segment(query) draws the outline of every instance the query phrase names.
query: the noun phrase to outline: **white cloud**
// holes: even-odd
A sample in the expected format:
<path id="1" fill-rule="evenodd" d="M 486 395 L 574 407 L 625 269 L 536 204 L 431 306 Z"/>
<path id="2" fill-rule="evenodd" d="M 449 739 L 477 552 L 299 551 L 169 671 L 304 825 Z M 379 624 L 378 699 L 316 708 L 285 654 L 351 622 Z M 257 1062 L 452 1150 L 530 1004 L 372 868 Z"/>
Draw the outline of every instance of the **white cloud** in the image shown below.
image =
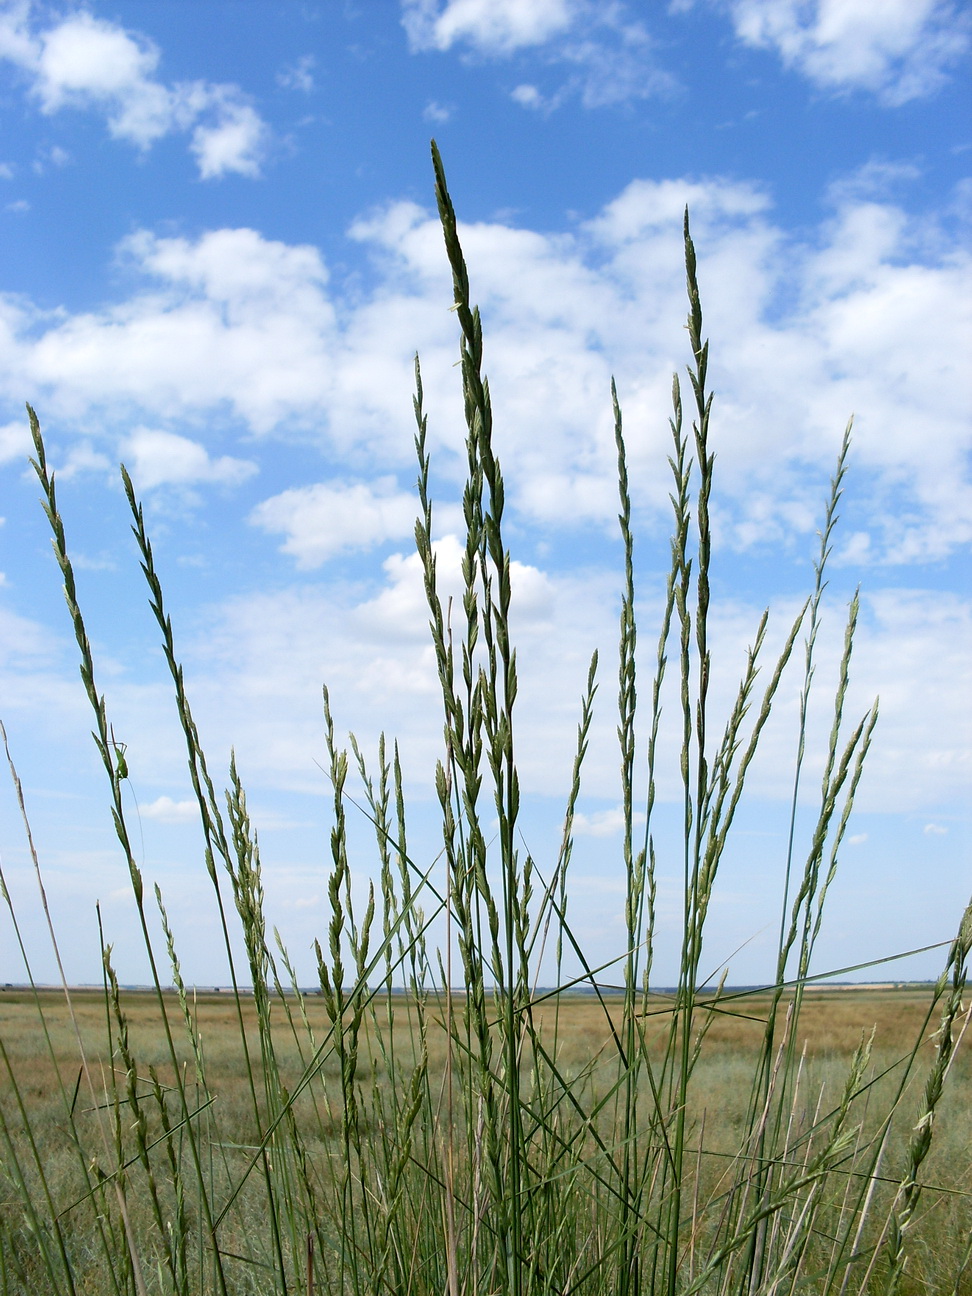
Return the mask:
<path id="1" fill-rule="evenodd" d="M 445 124 L 451 119 L 455 110 L 453 105 L 444 105 L 434 100 L 428 103 L 423 111 L 423 119 L 434 124 Z"/>
<path id="2" fill-rule="evenodd" d="M 20 421 L 8 423 L 0 427 L 0 463 L 6 463 L 18 460 L 22 460 L 26 466 L 27 456 L 33 453 L 33 446 L 26 418 Z"/>
<path id="3" fill-rule="evenodd" d="M 296 909 L 310 909 L 317 908 L 321 902 L 321 897 L 316 894 L 308 896 L 302 896 L 288 902 L 283 902 Z"/>
<path id="4" fill-rule="evenodd" d="M 351 549 L 369 548 L 391 539 L 400 539 L 413 532 L 417 508 L 414 494 L 398 491 L 394 477 L 382 477 L 370 483 L 347 483 L 335 481 L 287 490 L 262 502 L 251 513 L 250 522 L 271 533 L 282 533 L 287 537 L 280 549 L 295 557 L 298 568 L 306 569 L 318 566 L 337 553 Z"/>
<path id="5" fill-rule="evenodd" d="M 426 846 L 416 822 L 435 815 L 430 776 L 442 748 L 441 700 L 429 641 L 421 568 L 414 554 L 406 551 L 386 559 L 377 590 L 302 581 L 289 588 L 252 593 L 195 612 L 195 642 L 180 646 L 195 714 L 216 774 L 233 743 L 255 807 L 277 788 L 323 796 L 320 684 L 329 683 L 339 739 L 352 727 L 370 754 L 381 730 L 401 740 L 414 849 Z M 518 650 L 517 748 L 524 794 L 524 832 L 542 870 L 550 861 L 549 840 L 531 830 L 531 794 L 562 798 L 567 788 L 589 651 L 601 647 L 600 687 L 583 790 L 582 815 L 576 824 L 580 867 L 599 874 L 575 914 L 588 933 L 593 902 L 618 882 L 610 837 L 618 828 L 618 760 L 615 711 L 618 562 L 613 569 L 559 574 L 525 562 L 513 565 L 515 640 Z M 940 824 L 968 787 L 971 682 L 968 652 L 972 606 L 937 592 L 879 592 L 865 604 L 846 714 L 855 719 L 878 689 L 883 713 L 857 804 L 870 812 L 919 812 Z M 112 676 L 108 702 L 118 736 L 131 741 L 128 760 L 146 823 L 147 858 L 157 860 L 148 821 L 191 822 L 194 804 L 156 793 L 177 787 L 184 758 L 166 687 L 139 688 Z M 86 739 L 90 725 L 73 664 L 65 664 L 60 678 L 39 675 L 37 631 L 27 622 L 6 619 L 0 606 L 0 685 L 20 718 L 31 709 Z M 761 829 L 772 823 L 783 842 L 795 739 L 794 715 L 800 668 L 799 653 L 780 696 L 780 723 L 767 730 L 765 758 L 752 770 L 752 793 L 778 801 L 776 807 L 757 806 Z M 712 618 L 714 714 L 725 713 L 759 609 L 718 600 Z M 808 801 L 817 795 L 822 748 L 830 722 L 828 695 L 842 632 L 840 597 L 827 599 L 804 790 Z M 678 793 L 678 699 L 670 686 L 663 718 L 659 818 L 675 818 Z M 641 698 L 647 701 L 659 591 L 647 577 L 640 588 Z M 453 535 L 436 542 L 443 594 L 458 588 L 461 548 Z M 266 852 L 272 895 L 279 898 L 276 873 L 287 865 L 290 843 L 285 839 Z M 789 602 L 773 609 L 772 630 L 778 638 L 793 609 Z M 673 855 L 661 851 L 660 904 Z M 368 828 L 352 814 L 351 833 Z M 850 874 L 861 851 L 847 853 Z M 264 827 L 263 813 L 254 809 L 256 826 Z M 639 549 L 641 567 L 654 561 Z M 315 893 L 310 881 L 297 894 Z"/>
<path id="6" fill-rule="evenodd" d="M 636 99 L 669 98 L 679 93 L 680 85 L 674 74 L 658 66 L 654 58 L 655 42 L 641 23 L 620 21 L 614 18 L 614 9 L 594 10 L 601 22 L 602 29 L 584 27 L 583 34 L 565 41 L 560 49 L 554 53 L 554 59 L 574 68 L 574 73 L 557 92 L 551 105 L 556 106 L 574 93 L 578 94 L 584 107 L 597 108 L 620 104 Z"/>
<path id="7" fill-rule="evenodd" d="M 592 814 L 576 813 L 574 817 L 573 830 L 576 836 L 604 837 L 618 835 L 624 827 L 624 807 L 618 806 L 611 809 L 594 812 Z M 633 817 L 636 824 L 644 824 L 646 816 L 638 811 Z"/>
<path id="8" fill-rule="evenodd" d="M 42 29 L 32 24 L 30 4 L 9 6 L 0 17 L 0 57 L 16 63 L 25 75 L 43 113 L 50 115 L 66 109 L 89 110 L 104 114 L 112 137 L 128 141 L 143 150 L 171 132 L 192 130 L 191 146 L 203 178 L 219 177 L 228 173 L 257 176 L 268 139 L 268 129 L 237 85 L 198 81 L 167 84 L 155 77 L 161 56 L 157 46 L 139 33 L 133 33 L 81 9 Z"/>
<path id="9" fill-rule="evenodd" d="M 838 91 L 860 89 L 876 92 L 886 104 L 897 105 L 932 93 L 942 85 L 949 70 L 961 60 L 969 48 L 969 14 L 946 0 L 851 0 L 727 0 L 736 33 L 747 45 L 777 51 L 786 66 L 793 68 L 821 87 Z"/>
<path id="10" fill-rule="evenodd" d="M 895 191 L 921 179 L 922 171 L 918 166 L 912 163 L 871 159 L 853 172 L 834 181 L 829 187 L 828 194 L 831 201 L 836 204 L 868 200 L 890 200 L 894 195 Z"/>
<path id="11" fill-rule="evenodd" d="M 923 829 L 923 833 L 927 835 L 942 836 L 947 835 L 948 831 L 946 827 L 933 823 L 927 823 Z"/>
<path id="12" fill-rule="evenodd" d="M 258 113 L 248 104 L 237 102 L 232 95 L 219 97 L 220 108 L 217 122 L 212 125 L 199 125 L 193 130 L 191 149 L 196 158 L 202 179 L 216 178 L 228 173 L 235 173 L 250 177 L 258 177 L 268 130 Z"/>
<path id="13" fill-rule="evenodd" d="M 535 85 L 525 83 L 515 87 L 511 92 L 511 98 L 522 106 L 529 108 L 538 108 L 543 106 L 543 97 Z"/>
<path id="14" fill-rule="evenodd" d="M 72 557 L 72 563 L 76 570 L 99 571 L 118 571 L 118 563 L 115 558 L 104 554 L 94 558 L 75 550 Z"/>
<path id="15" fill-rule="evenodd" d="M 164 795 L 140 807 L 140 812 L 143 817 L 165 823 L 184 823 L 194 821 L 199 813 L 198 803 L 193 799 L 175 801 L 170 797 Z"/>
<path id="16" fill-rule="evenodd" d="M 227 456 L 212 459 L 203 445 L 168 431 L 139 427 L 122 443 L 121 452 L 131 473 L 134 484 L 141 490 L 149 490 L 165 485 L 186 486 L 205 483 L 233 486 L 240 484 L 258 471 L 256 463 Z"/>
<path id="17" fill-rule="evenodd" d="M 681 240 L 682 206 L 691 204 L 716 398 L 712 435 L 723 465 L 719 541 L 738 547 L 806 545 L 847 417 L 856 412 L 853 464 L 866 474 L 873 500 L 847 555 L 870 562 L 934 560 L 972 538 L 967 355 L 972 349 L 968 285 L 972 260 L 945 232 L 848 182 L 831 217 L 800 242 L 775 225 L 769 196 L 754 185 L 715 179 L 634 181 L 594 219 L 566 234 L 546 234 L 493 222 L 464 227 L 462 237 L 485 323 L 486 353 L 510 503 L 523 517 L 557 527 L 582 519 L 613 528 L 616 492 L 609 381 L 615 373 L 627 424 L 636 507 L 667 511 L 667 482 L 656 471 L 667 450 L 671 372 L 683 363 L 684 281 Z M 411 467 L 413 355 L 421 352 L 433 449 L 439 472 L 459 472 L 463 456 L 462 414 L 455 373 L 456 337 L 449 279 L 437 221 L 415 204 L 395 203 L 357 222 L 349 233 L 374 256 L 374 289 L 349 301 L 332 287 L 318 249 L 267 240 L 254 230 L 217 230 L 192 240 L 137 233 L 122 246 L 122 261 L 137 283 L 129 299 L 90 313 L 39 315 L 21 298 L 0 299 L 0 389 L 18 404 L 24 395 L 88 436 L 91 419 L 124 416 L 148 425 L 229 413 L 253 433 L 313 437 L 360 479 L 365 466 Z M 949 345 L 940 344 L 942 319 L 949 320 Z"/>
<path id="18" fill-rule="evenodd" d="M 447 50 L 457 43 L 467 43 L 485 53 L 508 54 L 518 49 L 543 44 L 571 27 L 581 6 L 574 0 L 438 0 L 403 0 L 403 22 L 412 48 L 418 50 L 434 49 Z"/>
<path id="19" fill-rule="evenodd" d="M 0 57 L 25 65 L 35 60 L 37 56 L 36 44 L 29 33 L 28 26 L 32 0 L 13 0 L 0 11 Z"/>
<path id="20" fill-rule="evenodd" d="M 68 106 L 87 106 L 92 100 L 104 102 L 113 115 L 109 122 L 115 132 L 145 146 L 166 131 L 171 110 L 166 89 L 151 78 L 159 63 L 159 51 L 153 44 L 133 37 L 120 28 L 82 11 L 39 34 L 34 88 L 44 112 L 49 114 Z"/>
<path id="21" fill-rule="evenodd" d="M 52 145 L 38 149 L 37 155 L 32 163 L 32 170 L 37 175 L 44 175 L 50 166 L 60 168 L 66 166 L 71 162 L 71 155 L 64 149 L 57 145 Z"/>

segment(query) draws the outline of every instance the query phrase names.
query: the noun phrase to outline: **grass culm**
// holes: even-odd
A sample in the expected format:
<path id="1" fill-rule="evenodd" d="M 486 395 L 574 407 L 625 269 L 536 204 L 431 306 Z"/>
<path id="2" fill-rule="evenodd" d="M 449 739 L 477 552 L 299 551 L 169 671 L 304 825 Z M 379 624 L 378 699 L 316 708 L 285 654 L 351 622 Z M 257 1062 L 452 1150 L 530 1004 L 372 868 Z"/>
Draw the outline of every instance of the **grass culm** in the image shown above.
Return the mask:
<path id="1" fill-rule="evenodd" d="M 522 844 L 517 746 L 517 657 L 511 635 L 512 559 L 504 533 L 505 485 L 495 447 L 482 332 L 439 154 L 432 146 L 437 200 L 454 287 L 467 451 L 460 597 L 449 603 L 437 575 L 428 427 L 420 365 L 415 363 L 416 532 L 445 728 L 434 788 L 441 817 L 441 857 L 423 863 L 410 852 L 399 748 L 381 738 L 374 763 L 353 738 L 347 751 L 336 739 L 331 697 L 324 691 L 325 764 L 332 794 L 327 924 L 316 946 L 317 991 L 301 990 L 286 950 L 267 933 L 259 847 L 235 760 L 223 795 L 211 775 L 189 700 L 142 507 L 123 467 L 135 541 L 173 685 L 231 993 L 205 999 L 186 987 L 161 891 L 147 887 L 132 844 L 123 789 L 128 770 L 100 688 L 39 422 L 30 409 L 36 469 L 73 627 L 115 830 L 128 870 L 153 986 L 151 998 L 121 991 L 108 932 L 102 936 L 104 980 L 101 994 L 37 988 L 21 941 L 28 990 L 7 997 L 0 1049 L 0 1291 L 5 1296 L 290 1293 L 480 1296 L 778 1296 L 969 1291 L 971 1155 L 946 1119 L 970 1081 L 961 1045 L 972 910 L 963 914 L 938 983 L 901 1013 L 893 1036 L 845 1033 L 827 1056 L 808 1045 L 823 1008 L 810 965 L 878 713 L 846 714 L 858 600 L 849 609 L 816 808 L 805 832 L 804 762 L 827 569 L 851 439 L 846 431 L 825 508 L 812 587 L 776 658 L 765 662 L 768 616 L 758 623 L 729 716 L 717 724 L 710 692 L 711 508 L 716 477 L 709 433 L 713 407 L 693 242 L 684 217 L 689 385 L 673 379 L 671 420 L 671 555 L 650 679 L 638 678 L 634 537 L 621 403 L 612 385 L 623 555 L 617 686 L 624 947 L 608 978 L 588 961 L 567 913 L 573 831 L 600 676 L 595 654 L 582 698 L 559 852 L 536 861 Z M 708 914 L 754 758 L 787 670 L 802 679 L 774 981 L 746 994 L 707 985 L 701 963 Z M 665 998 L 651 989 L 661 845 L 656 824 L 657 783 L 668 759 L 679 769 L 682 932 L 677 987 Z M 374 831 L 373 884 L 353 887 L 348 818 L 362 810 Z M 9 760 L 46 913 L 41 869 L 13 760 Z M 556 990 L 535 990 L 543 952 L 554 951 Z M 676 750 L 662 741 L 663 704 L 678 715 Z M 19 919 L 2 882 L 15 935 Z"/>

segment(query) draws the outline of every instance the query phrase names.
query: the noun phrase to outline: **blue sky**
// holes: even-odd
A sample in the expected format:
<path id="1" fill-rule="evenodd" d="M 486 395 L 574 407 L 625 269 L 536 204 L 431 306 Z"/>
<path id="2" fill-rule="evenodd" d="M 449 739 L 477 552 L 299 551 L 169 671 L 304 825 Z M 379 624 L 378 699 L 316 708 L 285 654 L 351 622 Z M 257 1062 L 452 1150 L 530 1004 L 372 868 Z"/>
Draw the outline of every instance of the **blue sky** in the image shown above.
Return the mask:
<path id="1" fill-rule="evenodd" d="M 27 455 L 26 400 L 41 416 L 111 720 L 129 752 L 131 815 L 146 874 L 164 890 L 189 981 L 225 981 L 176 719 L 129 532 L 116 464 L 126 462 L 143 500 L 211 769 L 224 769 L 234 745 L 261 841 L 269 912 L 310 981 L 310 943 L 327 925 L 328 811 L 320 685 L 329 684 L 339 731 L 353 730 L 370 753 L 382 728 L 401 742 L 419 859 L 437 850 L 430 778 L 442 736 L 413 532 L 412 355 L 423 356 L 442 572 L 457 569 L 463 451 L 451 287 L 432 197 L 429 137 L 441 144 L 484 325 L 498 444 L 507 479 L 522 682 L 519 741 L 527 800 L 523 830 L 542 870 L 555 851 L 588 655 L 601 649 L 600 703 L 582 802 L 572 893 L 577 930 L 595 962 L 619 953 L 622 901 L 613 677 L 621 568 L 609 386 L 614 375 L 625 414 L 634 500 L 645 697 L 667 555 L 670 373 L 686 361 L 680 213 L 691 205 L 716 396 L 715 703 L 726 707 L 763 606 L 776 643 L 807 589 L 827 484 L 849 415 L 856 427 L 826 606 L 803 818 L 811 816 L 847 600 L 860 582 L 862 613 L 849 708 L 857 715 L 880 693 L 882 713 L 819 951 L 818 971 L 948 939 L 968 896 L 972 490 L 969 469 L 970 8 L 940 0 L 677 0 L 667 5 L 578 0 L 378 0 L 319 3 L 166 3 L 0 4 L 0 701 L 72 980 L 98 978 L 97 900 L 125 981 L 146 977 L 57 577 Z M 712 912 L 706 961 L 740 983 L 766 977 L 778 918 L 798 679 L 793 673 L 765 742 Z M 13 792 L 0 798 L 0 852 L 38 977 L 54 977 Z M 671 760 L 660 783 L 658 980 L 671 977 L 679 863 L 670 838 L 677 790 Z M 24 979 L 4 916 L 0 980 Z M 939 954 L 893 966 L 895 975 L 935 976 Z M 366 836 L 356 825 L 355 859 L 366 874 Z"/>

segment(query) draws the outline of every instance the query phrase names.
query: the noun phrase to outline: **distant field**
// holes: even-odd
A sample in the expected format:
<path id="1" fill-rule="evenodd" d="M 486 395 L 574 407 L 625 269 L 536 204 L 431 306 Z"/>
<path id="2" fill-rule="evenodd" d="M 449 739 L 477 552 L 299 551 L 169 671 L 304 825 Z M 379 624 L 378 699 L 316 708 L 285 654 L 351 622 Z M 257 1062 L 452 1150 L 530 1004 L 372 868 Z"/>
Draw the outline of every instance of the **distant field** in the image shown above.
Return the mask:
<path id="1" fill-rule="evenodd" d="M 877 987 L 811 989 L 804 995 L 798 1035 L 810 1058 L 849 1057 L 860 1042 L 862 1032 L 874 1031 L 875 1050 L 908 1051 L 923 1022 L 931 996 L 931 986 Z M 708 1035 L 708 1048 L 743 1052 L 757 1045 L 768 996 L 764 992 L 727 993 L 727 1003 L 717 1006 Z M 604 1009 L 590 993 L 559 996 L 561 1047 L 578 1060 L 591 1058 L 611 1045 Z M 31 991 L 13 987 L 0 992 L 0 1031 L 11 1059 L 35 1057 L 38 1030 L 36 1001 Z M 238 1032 L 236 1002 L 231 993 L 207 991 L 193 995 L 193 1012 L 213 1062 L 235 1047 Z M 154 991 L 123 991 L 121 997 L 136 1053 L 161 1054 L 157 998 Z M 72 999 L 90 1055 L 107 1061 L 104 994 L 99 989 L 72 989 Z M 52 1036 L 62 1047 L 65 1066 L 77 1055 L 62 991 L 46 988 L 37 992 Z M 311 994 L 305 1000 L 308 1022 L 322 1037 L 328 1026 L 323 1001 Z M 662 1036 L 669 1020 L 669 999 L 660 995 L 651 999 L 650 1013 L 658 1016 L 649 1028 Z M 283 1048 L 292 1033 L 283 1007 L 277 1004 L 275 1023 Z M 256 1031 L 256 1007 L 245 994 L 239 1000 L 245 1022 Z M 537 1021 L 553 1020 L 554 998 L 544 998 L 534 1010 Z M 396 995 L 391 999 L 393 1015 L 408 1019 L 408 997 Z M 607 994 L 604 1001 L 615 1020 L 620 1021 L 621 999 Z M 387 1020 L 387 997 L 381 992 L 374 1001 L 379 1021 Z M 181 1016 L 175 993 L 164 994 L 174 1021 Z M 954 1064 L 968 1070 L 967 1049 Z"/>
<path id="2" fill-rule="evenodd" d="M 920 1033 L 932 995 L 930 986 L 898 988 L 872 987 L 810 990 L 804 997 L 797 1036 L 810 1083 L 838 1085 L 861 1038 L 873 1032 L 872 1071 L 876 1074 L 908 1055 Z M 707 1112 L 707 1141 L 717 1136 L 712 1120 L 731 1119 L 737 1108 L 734 1078 L 745 1074 L 761 1042 L 768 995 L 755 991 L 732 997 L 715 1009 L 700 1008 L 699 1020 L 711 1020 L 693 1089 Z M 559 1007 L 557 1054 L 562 1066 L 574 1072 L 602 1062 L 609 1070 L 617 1055 L 604 1009 L 591 994 L 544 998 L 533 1011 L 542 1036 L 553 1036 L 555 1010 Z M 190 1006 L 204 1050 L 209 1085 L 227 1107 L 242 1101 L 245 1079 L 235 998 L 229 993 L 196 993 Z M 38 1105 L 53 1097 L 54 1077 L 38 1026 L 37 1006 L 30 991 L 11 989 L 0 993 L 0 1034 L 11 1064 Z M 936 1168 L 952 1185 L 972 1189 L 972 1060 L 966 1043 L 953 1063 L 946 1120 L 953 1128 L 939 1130 L 934 1155 Z M 318 1044 L 326 1038 L 328 1023 L 323 1001 L 312 994 L 304 999 L 307 1023 L 299 1021 L 297 1001 L 274 1002 L 271 1017 L 278 1060 L 291 1079 L 298 1077 L 311 1054 L 310 1037 Z M 371 1076 L 379 1080 L 385 1068 L 381 1049 L 393 1037 L 399 1050 L 409 1051 L 414 1020 L 407 996 L 377 994 L 366 1018 L 361 1061 L 368 1059 Z M 129 991 L 121 994 L 132 1050 L 141 1067 L 154 1067 L 163 1081 L 172 1081 L 155 992 Z M 72 998 L 89 1062 L 111 1067 L 104 995 L 95 989 L 73 990 Z M 73 1085 L 78 1069 L 77 1047 L 62 992 L 48 989 L 37 992 L 65 1082 Z M 651 999 L 645 1034 L 662 1049 L 670 1021 L 669 1000 L 658 995 Z M 445 1032 L 436 1028 L 435 998 L 430 1001 L 432 1028 L 428 1038 L 430 1074 L 441 1073 L 445 1055 Z M 191 1073 L 192 1063 L 176 994 L 164 996 L 179 1051 Z M 259 1053 L 257 1011 L 253 999 L 244 994 L 238 1003 L 248 1035 Z M 621 1022 L 622 1000 L 608 997 L 604 1001 L 615 1025 Z M 329 1055 L 320 1070 L 324 1079 L 336 1071 L 337 1061 Z M 937 1017 L 933 1017 L 922 1049 L 929 1055 Z M 919 1084 L 925 1070 L 919 1055 L 913 1088 Z M 0 1094 L 8 1085 L 8 1076 L 0 1073 Z M 454 1012 L 462 1013 L 462 999 L 454 998 Z M 394 1029 L 388 1036 L 389 1008 Z"/>
<path id="3" fill-rule="evenodd" d="M 931 996 L 930 986 L 898 988 L 872 987 L 810 990 L 804 997 L 797 1038 L 813 1061 L 849 1059 L 865 1034 L 874 1031 L 874 1054 L 890 1064 L 894 1055 L 908 1053 L 922 1026 Z M 230 993 L 208 992 L 194 995 L 191 1009 L 204 1043 L 210 1078 L 230 1087 L 239 1079 L 237 1002 Z M 730 997 L 713 1011 L 701 1008 L 701 1017 L 713 1017 L 707 1034 L 706 1061 L 745 1055 L 760 1044 L 768 996 L 757 991 Z M 37 1008 L 32 992 L 18 988 L 0 992 L 0 1033 L 12 1064 L 30 1062 L 32 1084 L 42 1093 L 50 1085 L 43 1072 L 50 1064 L 40 1047 Z M 612 1044 L 604 1010 L 593 995 L 561 995 L 559 1005 L 560 1056 L 576 1066 L 611 1053 Z M 167 1061 L 155 992 L 129 990 L 121 995 L 135 1055 L 163 1069 Z M 102 991 L 85 988 L 71 993 L 89 1059 L 108 1065 L 111 1050 L 107 1042 L 105 1003 Z M 77 1067 L 77 1047 L 61 990 L 45 989 L 37 992 L 57 1054 L 67 1072 Z M 295 1065 L 301 1056 L 284 1006 L 275 1004 L 273 1022 L 278 1048 L 286 1055 L 289 1043 Z M 651 1000 L 647 1032 L 662 1041 L 670 1020 L 668 999 L 659 995 Z M 308 1026 L 322 1040 L 329 1024 L 322 1000 L 312 994 L 305 999 Z M 390 1004 L 397 1035 L 406 1035 L 411 1020 L 407 996 L 394 995 Z M 972 1075 L 967 1046 L 955 1060 L 953 1082 L 968 1085 Z M 546 997 L 534 1009 L 535 1021 L 552 1030 L 555 999 Z M 239 1004 L 247 1029 L 258 1035 L 255 1002 L 244 994 Z M 381 993 L 374 999 L 375 1022 L 382 1026 L 388 1019 L 388 999 Z M 163 996 L 178 1034 L 182 1015 L 175 993 Z M 431 1067 L 441 1064 L 443 1039 L 429 1036 Z M 614 1022 L 621 1022 L 621 999 L 604 997 Z M 0 1091 L 8 1078 L 0 1073 Z M 972 1090 L 965 1092 L 972 1110 Z M 967 1136 L 972 1149 L 972 1121 Z M 296 1018 L 296 1001 L 288 1004 Z"/>
<path id="4" fill-rule="evenodd" d="M 69 1221 L 83 1190 L 72 1165 L 60 1088 L 39 1023 L 45 1022 L 64 1088 L 75 1096 L 74 1130 L 98 1157 L 97 1112 L 114 1109 L 121 1133 L 126 1125 L 125 1070 L 117 1053 L 118 1022 L 107 1023 L 105 995 L 89 988 L 71 993 L 90 1068 L 103 1085 L 104 1101 L 93 1106 L 81 1081 L 78 1048 L 62 991 L 38 991 L 42 1013 L 29 990 L 0 991 L 0 1036 L 8 1067 L 0 1073 L 0 1105 L 15 1145 L 24 1153 L 23 1122 L 15 1112 L 20 1101 L 56 1195 L 55 1206 Z M 899 1066 L 921 1035 L 932 993 L 926 987 L 813 990 L 806 995 L 799 1020 L 800 1071 L 791 1120 L 808 1128 L 834 1105 L 861 1037 L 874 1032 L 869 1079 L 873 1081 L 873 1101 L 867 1099 L 862 1131 L 887 1108 Z M 701 1197 L 716 1201 L 738 1155 L 752 1068 L 760 1045 L 767 995 L 752 992 L 726 1001 L 714 1014 L 690 1087 L 689 1153 L 698 1161 L 693 1176 Z M 938 1292 L 934 1277 L 940 1261 L 949 1273 L 972 1225 L 972 1060 L 965 1044 L 953 1061 L 949 1088 L 936 1113 L 936 1138 L 921 1175 L 926 1186 L 915 1244 L 919 1261 L 913 1269 L 927 1277 L 902 1291 Z M 188 1091 L 207 1103 L 219 1126 L 200 1125 L 204 1145 L 237 1164 L 257 1138 L 240 1040 L 237 1001 L 230 993 L 195 994 L 189 1004 L 207 1070 L 202 1088 L 176 994 L 164 994 Z M 617 1053 L 604 1010 L 592 995 L 566 995 L 558 1003 L 551 997 L 534 1007 L 534 1020 L 564 1075 L 574 1077 L 594 1101 L 617 1071 Z M 406 996 L 378 994 L 364 1020 L 356 1081 L 364 1094 L 388 1090 L 389 1049 L 407 1069 L 415 1058 L 415 1009 Z M 307 1155 L 320 1166 L 340 1158 L 341 1096 L 339 1059 L 328 1048 L 313 1078 L 293 1107 Z M 296 1000 L 273 1001 L 270 1015 L 279 1074 L 288 1088 L 296 1084 L 329 1028 L 323 1001 L 313 994 L 304 1000 L 305 1022 Z M 154 992 L 128 992 L 120 995 L 130 1051 L 137 1064 L 137 1088 L 148 1096 L 154 1083 L 171 1087 L 174 1078 Z M 895 1118 L 895 1151 L 883 1162 L 880 1192 L 889 1193 L 920 1102 L 921 1087 L 932 1056 L 937 1014 L 926 1028 L 913 1078 Z M 428 1002 L 429 1081 L 433 1092 L 443 1093 L 446 1036 L 435 998 Z M 670 1018 L 665 997 L 651 999 L 645 1036 L 662 1057 Z M 256 1004 L 249 995 L 238 1000 L 252 1057 L 258 1062 L 261 1048 Z M 607 999 L 607 1010 L 620 1026 L 622 1001 Z M 362 1133 L 379 1129 L 362 1110 Z M 461 1017 L 464 1000 L 454 997 L 453 1012 Z"/>

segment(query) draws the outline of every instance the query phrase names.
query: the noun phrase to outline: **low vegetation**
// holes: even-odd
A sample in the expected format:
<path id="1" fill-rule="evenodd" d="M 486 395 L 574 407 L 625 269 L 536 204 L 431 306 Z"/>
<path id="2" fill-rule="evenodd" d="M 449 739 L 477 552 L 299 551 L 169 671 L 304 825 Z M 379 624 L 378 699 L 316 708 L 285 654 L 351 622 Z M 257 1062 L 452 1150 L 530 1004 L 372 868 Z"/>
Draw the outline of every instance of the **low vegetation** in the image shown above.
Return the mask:
<path id="1" fill-rule="evenodd" d="M 266 933 L 259 851 L 235 765 L 220 797 L 199 741 L 141 505 L 123 468 L 134 532 L 182 723 L 230 990 L 204 997 L 185 987 L 161 892 L 149 888 L 135 859 L 122 791 L 128 772 L 99 686 L 39 423 L 30 410 L 37 470 L 74 628 L 119 844 L 127 862 L 155 988 L 137 995 L 121 991 L 107 943 L 103 993 L 30 989 L 0 995 L 0 1292 L 18 1296 L 272 1293 L 653 1296 L 964 1292 L 972 1278 L 972 1158 L 968 1058 L 960 1049 L 972 910 L 963 915 L 937 984 L 922 989 L 861 992 L 816 989 L 809 968 L 877 714 L 844 716 L 858 604 L 851 602 L 815 819 L 805 841 L 796 832 L 825 576 L 850 441 L 845 437 L 826 504 L 812 589 L 776 660 L 763 663 L 766 618 L 758 625 L 729 718 L 716 726 L 710 701 L 711 401 L 694 247 L 685 221 L 690 356 L 687 411 L 675 378 L 671 422 L 672 556 L 652 679 L 637 679 L 634 547 L 621 409 L 613 392 L 624 568 L 617 689 L 626 944 L 609 972 L 588 966 L 567 911 L 573 824 L 597 689 L 596 657 L 580 705 L 574 768 L 558 857 L 535 861 L 519 843 L 520 792 L 514 743 L 518 664 L 510 637 L 511 557 L 504 536 L 504 479 L 494 451 L 482 335 L 441 164 L 434 150 L 437 198 L 455 290 L 468 447 L 462 601 L 450 609 L 438 590 L 423 387 L 416 362 L 417 548 L 422 561 L 446 732 L 434 783 L 442 818 L 442 863 L 411 858 L 398 752 L 381 741 L 375 762 L 338 744 L 326 691 L 324 731 L 333 796 L 328 925 L 317 948 L 318 986 L 301 992 L 286 954 Z M 758 992 L 707 987 L 700 969 L 707 916 L 745 782 L 785 669 L 802 677 L 789 854 L 781 863 L 782 908 L 774 978 Z M 651 989 L 657 866 L 653 818 L 660 761 L 675 760 L 682 784 L 683 933 L 677 985 L 664 997 Z M 364 906 L 353 904 L 347 830 L 352 772 L 375 833 L 374 881 Z M 680 749 L 667 753 L 659 738 L 663 702 L 680 715 Z M 555 950 L 557 990 L 540 993 L 535 986 L 540 950 Z M 446 942 L 432 949 L 428 930 L 444 917 Z M 647 750 L 647 785 L 635 786 Z M 233 962 L 239 932 L 246 966 Z"/>

